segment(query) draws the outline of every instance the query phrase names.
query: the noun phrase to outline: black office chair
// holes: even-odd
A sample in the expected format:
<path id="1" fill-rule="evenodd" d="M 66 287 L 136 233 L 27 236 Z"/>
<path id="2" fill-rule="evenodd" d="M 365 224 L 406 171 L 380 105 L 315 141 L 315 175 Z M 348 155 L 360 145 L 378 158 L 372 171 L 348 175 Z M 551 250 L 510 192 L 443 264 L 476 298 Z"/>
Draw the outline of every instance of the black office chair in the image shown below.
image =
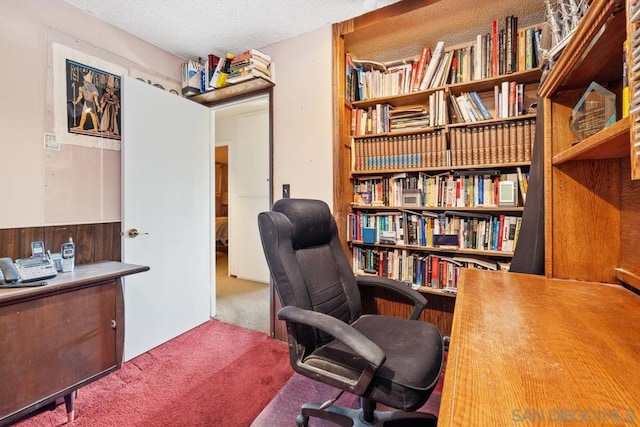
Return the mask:
<path id="1" fill-rule="evenodd" d="M 326 203 L 318 200 L 298 199 L 282 199 L 274 204 L 272 211 L 259 214 L 258 220 L 263 249 L 283 307 L 277 317 L 286 321 L 291 365 L 296 372 L 360 397 L 360 410 L 333 406 L 335 399 L 322 403 L 306 403 L 297 419 L 298 426 L 307 426 L 309 417 L 318 417 L 345 426 L 415 426 L 436 425 L 437 419 L 434 415 L 414 411 L 426 403 L 437 383 L 443 365 L 443 342 L 439 330 L 432 324 L 417 320 L 426 303 L 425 298 L 405 284 L 386 278 L 374 276 L 354 276 L 339 240 L 335 221 Z M 409 319 L 362 313 L 359 287 L 377 286 L 396 291 L 413 303 L 414 309 Z M 376 402 L 400 411 L 376 411 Z"/>

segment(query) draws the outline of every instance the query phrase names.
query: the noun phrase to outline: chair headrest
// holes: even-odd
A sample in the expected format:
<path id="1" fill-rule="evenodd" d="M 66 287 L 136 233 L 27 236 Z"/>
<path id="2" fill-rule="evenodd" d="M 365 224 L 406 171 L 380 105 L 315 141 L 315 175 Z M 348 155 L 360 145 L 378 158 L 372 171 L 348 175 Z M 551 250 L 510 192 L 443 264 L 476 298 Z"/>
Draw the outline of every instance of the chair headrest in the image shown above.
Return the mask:
<path id="1" fill-rule="evenodd" d="M 298 249 L 327 244 L 331 239 L 331 227 L 333 220 L 329 207 L 324 201 L 308 199 L 280 199 L 274 205 L 272 210 L 276 212 L 280 212 L 288 218 L 292 226 L 292 239 L 294 248 Z"/>

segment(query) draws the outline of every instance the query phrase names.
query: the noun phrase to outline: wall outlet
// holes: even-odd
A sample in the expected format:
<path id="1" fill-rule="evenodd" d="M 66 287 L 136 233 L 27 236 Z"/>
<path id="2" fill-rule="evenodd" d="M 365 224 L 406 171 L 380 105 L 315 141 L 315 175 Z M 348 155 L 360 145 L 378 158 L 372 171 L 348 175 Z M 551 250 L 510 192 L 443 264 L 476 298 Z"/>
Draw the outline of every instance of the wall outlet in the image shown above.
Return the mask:
<path id="1" fill-rule="evenodd" d="M 282 193 L 282 197 L 285 198 L 290 198 L 290 184 L 283 184 Z"/>

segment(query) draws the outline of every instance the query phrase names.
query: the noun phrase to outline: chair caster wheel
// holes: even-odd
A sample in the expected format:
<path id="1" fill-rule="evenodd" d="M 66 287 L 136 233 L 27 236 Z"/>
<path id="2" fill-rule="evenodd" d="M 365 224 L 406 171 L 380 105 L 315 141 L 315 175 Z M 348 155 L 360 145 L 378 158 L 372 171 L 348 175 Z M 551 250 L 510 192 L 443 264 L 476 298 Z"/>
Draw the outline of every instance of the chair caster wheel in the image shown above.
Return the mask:
<path id="1" fill-rule="evenodd" d="M 309 418 L 302 415 L 298 415 L 296 418 L 296 423 L 298 427 L 306 427 L 308 426 Z"/>

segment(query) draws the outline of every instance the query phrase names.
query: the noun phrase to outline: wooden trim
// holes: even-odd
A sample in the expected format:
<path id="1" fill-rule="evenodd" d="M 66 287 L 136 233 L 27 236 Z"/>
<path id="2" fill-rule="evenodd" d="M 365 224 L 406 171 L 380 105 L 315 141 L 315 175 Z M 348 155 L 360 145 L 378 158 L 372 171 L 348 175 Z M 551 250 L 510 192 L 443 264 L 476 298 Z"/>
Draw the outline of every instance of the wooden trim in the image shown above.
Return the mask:
<path id="1" fill-rule="evenodd" d="M 355 18 L 336 24 L 336 28 L 339 35 L 345 35 L 362 29 L 380 22 L 415 10 L 441 1 L 442 0 L 403 0 L 382 8 L 370 12 Z"/>
<path id="2" fill-rule="evenodd" d="M 345 114 L 345 81 L 344 70 L 346 66 L 344 40 L 338 31 L 338 27 L 334 24 L 332 39 L 333 65 L 332 76 L 333 86 L 333 174 L 334 178 L 333 187 L 333 213 L 336 221 L 341 242 L 345 253 L 349 253 L 346 235 L 346 219 L 349 212 L 351 199 L 346 200 L 344 188 L 350 185 L 350 168 L 344 163 L 350 160 L 350 147 L 343 144 L 349 131 L 343 120 L 343 114 Z"/>
<path id="3" fill-rule="evenodd" d="M 621 268 L 616 268 L 616 280 L 625 284 L 630 287 L 634 288 L 637 294 L 640 289 L 640 276 L 631 272 Z"/>
<path id="4" fill-rule="evenodd" d="M 553 230 L 552 217 L 553 199 L 552 164 L 551 160 L 552 154 L 552 144 L 547 141 L 552 141 L 553 130 L 553 118 L 552 103 L 550 98 L 542 98 L 540 103 L 544 104 L 537 107 L 542 108 L 545 113 L 543 128 L 544 137 L 538 140 L 544 144 L 543 152 L 544 160 L 543 166 L 544 198 L 544 230 L 545 238 L 544 242 L 545 248 L 544 256 L 545 260 L 545 276 L 549 278 L 553 277 L 553 262 L 553 247 L 552 242 Z"/>
<path id="5" fill-rule="evenodd" d="M 231 85 L 218 89 L 212 90 L 199 94 L 188 97 L 186 98 L 209 107 L 221 104 L 226 102 L 235 101 L 246 98 L 256 96 L 263 93 L 269 93 L 275 84 L 271 81 L 265 78 L 258 77 L 240 83 Z"/>
<path id="6" fill-rule="evenodd" d="M 580 63 L 590 49 L 594 40 L 598 40 L 598 34 L 605 22 L 611 15 L 620 0 L 607 0 L 609 1 L 594 2 L 590 5 L 588 10 L 581 23 L 562 53 L 562 54 L 542 84 L 539 89 L 539 95 L 543 97 L 549 97 L 556 92 L 571 73 Z"/>

